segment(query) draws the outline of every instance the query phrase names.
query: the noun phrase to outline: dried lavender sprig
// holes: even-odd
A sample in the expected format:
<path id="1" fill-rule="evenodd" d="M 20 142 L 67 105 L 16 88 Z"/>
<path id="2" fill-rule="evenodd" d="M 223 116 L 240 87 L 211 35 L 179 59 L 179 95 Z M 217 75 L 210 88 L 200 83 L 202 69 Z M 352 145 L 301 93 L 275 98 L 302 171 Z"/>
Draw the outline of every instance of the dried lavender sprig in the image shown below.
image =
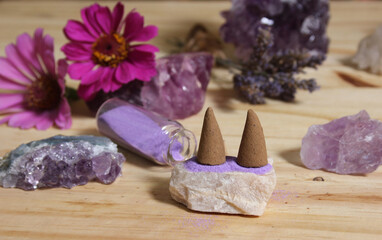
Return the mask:
<path id="1" fill-rule="evenodd" d="M 284 51 L 270 56 L 267 51 L 272 44 L 272 38 L 268 29 L 259 29 L 260 33 L 258 37 L 256 46 L 249 60 L 241 65 L 241 74 L 234 74 L 234 87 L 250 102 L 254 104 L 260 104 L 265 103 L 264 97 L 268 97 L 278 99 L 285 101 L 293 101 L 296 93 L 297 89 L 307 90 L 311 92 L 318 89 L 317 83 L 314 79 L 304 80 L 299 80 L 294 76 L 298 73 L 302 73 L 305 67 L 316 68 L 323 60 L 326 56 L 311 56 L 307 54 L 294 51 Z"/>

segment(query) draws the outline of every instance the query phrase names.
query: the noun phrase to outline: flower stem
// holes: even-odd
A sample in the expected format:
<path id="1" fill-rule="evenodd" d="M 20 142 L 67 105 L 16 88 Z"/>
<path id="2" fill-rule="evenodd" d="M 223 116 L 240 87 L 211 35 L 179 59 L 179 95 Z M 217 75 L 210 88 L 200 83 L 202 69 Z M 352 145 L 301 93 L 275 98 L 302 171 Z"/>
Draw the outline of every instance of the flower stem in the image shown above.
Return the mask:
<path id="1" fill-rule="evenodd" d="M 79 100 L 79 97 L 77 93 L 77 90 L 71 87 L 66 86 L 65 91 L 65 97 L 70 101 L 75 101 Z"/>
<path id="2" fill-rule="evenodd" d="M 220 58 L 221 57 L 216 57 L 215 60 L 217 65 L 225 68 L 230 69 L 242 70 L 244 68 L 241 65 L 234 62 L 232 60 Z"/>

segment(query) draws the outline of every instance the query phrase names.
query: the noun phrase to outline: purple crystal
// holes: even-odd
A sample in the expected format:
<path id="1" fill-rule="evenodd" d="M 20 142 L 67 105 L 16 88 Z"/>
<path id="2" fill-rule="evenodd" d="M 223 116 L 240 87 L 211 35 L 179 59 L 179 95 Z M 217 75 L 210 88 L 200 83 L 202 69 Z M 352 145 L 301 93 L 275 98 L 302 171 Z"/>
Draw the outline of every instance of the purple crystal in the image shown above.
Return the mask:
<path id="1" fill-rule="evenodd" d="M 371 119 L 366 111 L 364 110 L 355 115 L 349 116 L 334 120 L 324 125 L 315 125 L 311 126 L 302 141 L 302 145 L 300 154 L 303 164 L 310 169 L 323 169 L 341 174 L 363 174 L 375 171 L 382 162 L 382 124 L 380 121 Z"/>
<path id="2" fill-rule="evenodd" d="M 149 82 L 145 83 L 141 91 L 141 99 L 144 108 L 155 112 L 170 119 L 182 119 L 199 112 L 203 106 L 205 98 L 205 94 L 209 80 L 210 74 L 213 64 L 213 56 L 207 53 L 186 53 L 173 55 L 157 60 L 157 67 L 158 75 Z"/>
<path id="3" fill-rule="evenodd" d="M 364 70 L 370 69 L 371 72 L 375 74 L 382 74 L 382 25 L 380 25 L 375 31 L 374 33 L 362 39 L 359 44 L 357 52 L 353 58 L 352 57 L 352 62 L 360 69 L 366 69 Z"/>
<path id="4" fill-rule="evenodd" d="M 255 46 L 259 28 L 266 27 L 271 29 L 274 43 L 270 51 L 273 53 L 277 53 L 281 51 L 289 50 L 301 52 L 308 52 L 312 55 L 325 55 L 327 51 L 329 41 L 326 35 L 326 29 L 329 18 L 329 7 L 328 0 L 232 0 L 232 6 L 231 10 L 222 12 L 222 16 L 227 20 L 221 28 L 221 34 L 224 41 L 232 43 L 236 46 L 239 58 L 247 59 Z"/>
<path id="5" fill-rule="evenodd" d="M 199 52 L 197 53 L 189 53 L 177 54 L 161 58 L 156 61 L 156 66 L 158 73 L 150 82 L 143 83 L 135 81 L 123 87 L 119 90 L 113 93 L 106 94 L 102 92 L 98 93 L 94 99 L 86 104 L 95 112 L 103 102 L 110 98 L 117 97 L 124 100 L 140 105 L 144 108 L 157 113 L 169 119 L 183 119 L 199 112 L 203 106 L 205 98 L 205 94 L 209 81 L 210 75 L 214 60 L 211 54 Z"/>
<path id="6" fill-rule="evenodd" d="M 37 188 L 47 188 L 60 187 L 71 188 L 77 185 L 82 185 L 94 180 L 107 184 L 111 183 L 120 175 L 122 164 L 125 160 L 124 156 L 118 152 L 116 145 L 107 138 L 103 137 L 87 136 L 56 136 L 50 138 L 21 145 L 3 158 L 0 158 L 0 184 L 4 187 L 15 187 L 27 190 L 33 190 Z"/>

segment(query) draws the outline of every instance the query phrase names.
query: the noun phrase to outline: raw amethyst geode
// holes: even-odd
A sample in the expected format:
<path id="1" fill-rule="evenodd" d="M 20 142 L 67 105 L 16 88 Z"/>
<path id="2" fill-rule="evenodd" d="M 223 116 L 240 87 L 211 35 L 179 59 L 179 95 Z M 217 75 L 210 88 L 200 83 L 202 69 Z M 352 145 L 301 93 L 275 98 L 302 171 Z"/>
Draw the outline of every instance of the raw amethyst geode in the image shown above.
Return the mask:
<path id="1" fill-rule="evenodd" d="M 145 108 L 160 114 L 170 119 L 182 119 L 199 112 L 203 106 L 205 98 L 205 94 L 209 81 L 210 75 L 214 60 L 211 54 L 198 52 L 200 53 L 190 53 L 178 54 L 158 59 L 156 63 L 158 75 L 149 82 L 144 84 L 141 91 L 141 100 Z"/>
<path id="2" fill-rule="evenodd" d="M 45 188 L 60 187 L 71 188 L 77 185 L 84 185 L 90 181 L 95 180 L 107 184 L 112 183 L 121 173 L 122 164 L 125 160 L 124 156 L 120 153 L 118 153 L 117 146 L 107 138 L 103 137 L 87 136 L 59 136 L 61 135 L 20 145 L 19 147 L 7 154 L 4 158 L 0 158 L 0 184 L 6 188 L 16 187 L 26 190 L 33 190 L 37 188 Z"/>
<path id="3" fill-rule="evenodd" d="M 328 0 L 232 0 L 232 6 L 231 10 L 223 12 L 222 15 L 226 20 L 225 24 L 221 27 L 221 34 L 224 41 L 232 43 L 236 46 L 238 56 L 244 59 L 248 58 L 253 49 L 256 45 L 257 36 L 261 27 L 269 27 L 273 36 L 273 45 L 270 51 L 277 54 L 281 51 L 290 51 L 307 52 L 312 55 L 325 55 L 327 51 L 329 41 L 326 35 L 326 29 L 329 18 L 329 7 Z"/>
<path id="4" fill-rule="evenodd" d="M 116 97 L 141 106 L 144 108 L 157 113 L 169 119 L 183 119 L 199 112 L 203 106 L 205 98 L 205 94 L 213 65 L 214 60 L 211 54 L 202 52 L 190 53 L 176 54 L 161 58 L 156 60 L 156 67 L 158 74 L 148 82 L 135 81 L 124 86 L 115 92 L 106 94 L 102 92 L 98 93 L 94 99 L 86 104 L 95 112 L 103 102 L 110 98 Z"/>
<path id="5" fill-rule="evenodd" d="M 300 153 L 303 164 L 310 169 L 323 169 L 341 174 L 365 174 L 375 171 L 382 162 L 382 122 L 370 119 L 368 113 L 364 110 L 355 115 L 349 116 L 334 120 L 324 125 L 315 125 L 311 126 L 302 141 L 302 145 Z"/>

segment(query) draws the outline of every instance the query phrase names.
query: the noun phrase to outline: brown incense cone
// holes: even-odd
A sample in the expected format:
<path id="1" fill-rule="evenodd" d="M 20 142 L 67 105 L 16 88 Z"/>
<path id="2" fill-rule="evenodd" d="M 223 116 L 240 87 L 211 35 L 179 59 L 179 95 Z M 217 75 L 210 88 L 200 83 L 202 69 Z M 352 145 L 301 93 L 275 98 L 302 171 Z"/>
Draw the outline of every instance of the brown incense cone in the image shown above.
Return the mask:
<path id="1" fill-rule="evenodd" d="M 262 127 L 258 118 L 256 114 L 253 110 L 248 110 L 246 122 L 244 130 L 242 137 L 237 159 L 238 164 L 244 167 L 262 167 L 268 164 L 266 147 L 265 140 Z"/>
<path id="2" fill-rule="evenodd" d="M 224 143 L 221 132 L 218 125 L 215 117 L 212 108 L 208 108 L 205 114 L 204 119 L 201 135 L 197 157 L 197 161 L 201 164 L 208 165 L 218 165 L 223 164 L 226 160 Z"/>

